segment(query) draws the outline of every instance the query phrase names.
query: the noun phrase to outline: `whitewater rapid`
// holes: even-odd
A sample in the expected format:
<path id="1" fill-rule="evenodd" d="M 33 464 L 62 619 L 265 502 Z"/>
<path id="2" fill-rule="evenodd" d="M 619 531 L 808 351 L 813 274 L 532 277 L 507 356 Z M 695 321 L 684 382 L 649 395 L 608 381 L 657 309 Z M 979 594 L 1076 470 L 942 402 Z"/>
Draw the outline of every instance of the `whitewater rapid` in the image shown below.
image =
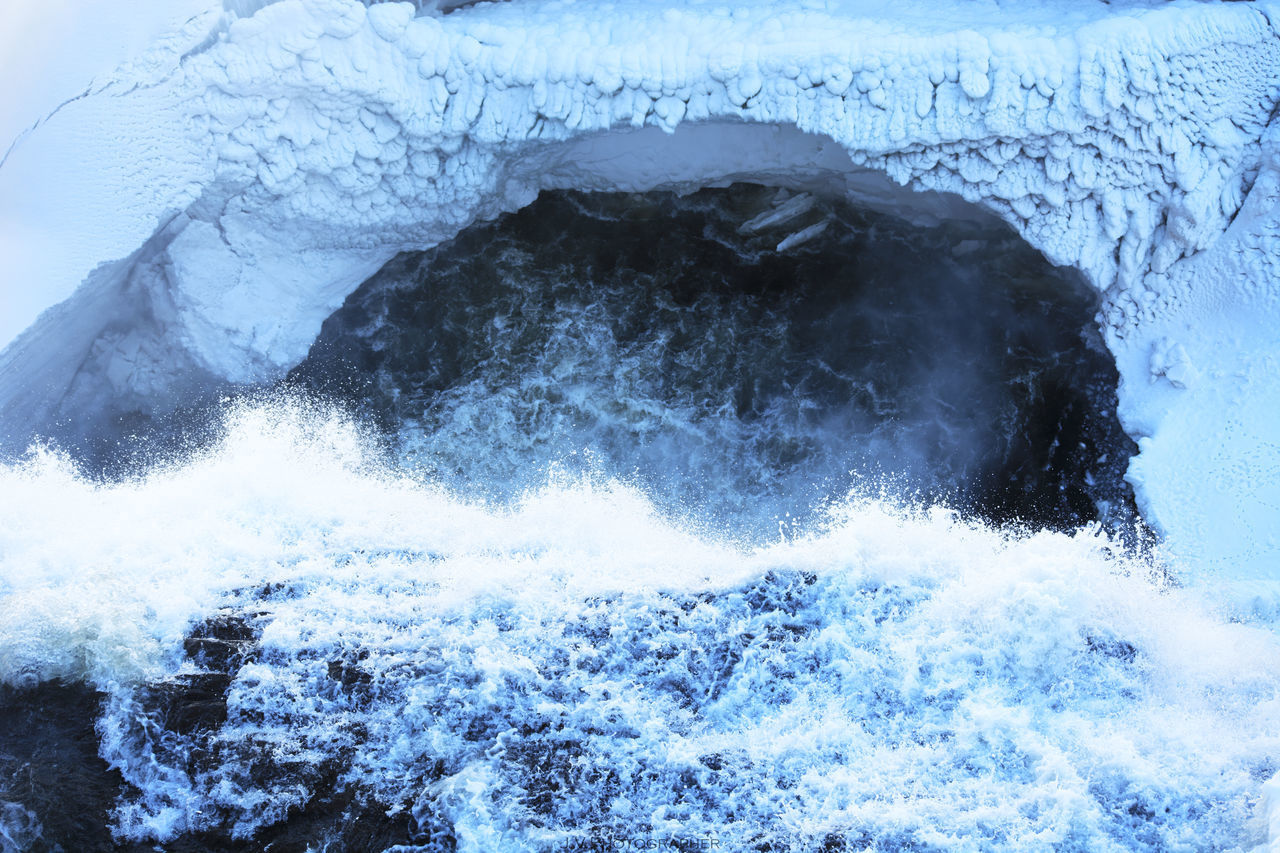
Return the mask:
<path id="1" fill-rule="evenodd" d="M 1139 847 L 1236 849 L 1264 840 L 1259 787 L 1280 762 L 1280 643 L 1269 624 L 1233 622 L 1164 580 L 1157 558 L 1136 558 L 1099 531 L 1019 533 L 983 527 L 942 509 L 925 510 L 852 494 L 811 526 L 753 546 L 673 526 L 641 493 L 615 482 L 550 480 L 506 507 L 466 499 L 393 467 L 368 430 L 336 412 L 293 400 L 231 406 L 217 445 L 126 483 L 96 484 L 47 451 L 1 469 L 0 679 L 13 686 L 51 680 L 84 681 L 101 693 L 101 755 L 126 783 L 111 815 L 118 838 L 168 840 L 211 829 L 244 837 L 341 792 L 400 827 L 402 850 L 441 850 L 447 836 L 461 851 L 594 849 L 614 838 L 716 837 L 725 849 L 814 849 L 830 838 L 885 847 L 1127 850 Z M 225 690 L 225 711 L 183 710 L 195 686 L 216 675 Z"/>
<path id="2" fill-rule="evenodd" d="M 857 483 L 930 503 L 946 502 L 988 521 L 1070 529 L 1095 520 L 1117 531 L 1136 520 L 1131 491 L 1122 477 L 1133 448 L 1116 419 L 1115 373 L 1094 325 L 1098 297 L 1069 271 L 1053 268 L 996 221 L 919 225 L 826 199 L 752 184 L 688 194 L 545 193 L 537 202 L 427 252 L 404 254 L 365 283 L 327 320 L 309 354 L 289 375 L 289 385 L 345 402 L 378 423 L 404 463 L 466 493 L 501 498 L 539 482 L 549 468 L 628 482 L 643 490 L 664 512 L 698 525 L 728 525 L 738 535 L 798 522 Z M 105 435 L 98 437 L 111 456 L 127 455 Z"/>

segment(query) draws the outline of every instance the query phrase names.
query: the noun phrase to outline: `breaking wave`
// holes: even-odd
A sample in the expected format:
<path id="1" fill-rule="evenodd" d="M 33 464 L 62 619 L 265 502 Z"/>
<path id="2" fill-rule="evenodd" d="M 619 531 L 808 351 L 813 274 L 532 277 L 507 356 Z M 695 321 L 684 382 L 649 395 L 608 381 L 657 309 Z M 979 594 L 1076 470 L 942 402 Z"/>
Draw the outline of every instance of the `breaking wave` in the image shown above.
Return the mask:
<path id="1" fill-rule="evenodd" d="M 101 757 L 122 782 L 110 816 L 119 839 L 290 838 L 313 849 L 482 850 L 615 849 L 618 843 L 717 844 L 732 850 L 1035 848 L 1231 847 L 1261 836 L 1251 817 L 1260 785 L 1280 759 L 1280 650 L 1271 631 L 1218 618 L 1099 530 L 1014 534 L 934 511 L 851 495 L 796 535 L 755 546 L 704 537 L 671 523 L 634 487 L 588 479 L 548 483 L 501 507 L 468 500 L 396 468 L 366 429 L 325 407 L 280 401 L 232 406 L 221 441 L 190 459 L 126 483 L 96 484 L 47 451 L 0 472 L 4 578 L 0 582 L 0 678 L 14 687 L 59 679 L 93 686 Z M 59 809 L 18 792 L 8 765 L 0 798 L 24 827 L 57 825 Z"/>

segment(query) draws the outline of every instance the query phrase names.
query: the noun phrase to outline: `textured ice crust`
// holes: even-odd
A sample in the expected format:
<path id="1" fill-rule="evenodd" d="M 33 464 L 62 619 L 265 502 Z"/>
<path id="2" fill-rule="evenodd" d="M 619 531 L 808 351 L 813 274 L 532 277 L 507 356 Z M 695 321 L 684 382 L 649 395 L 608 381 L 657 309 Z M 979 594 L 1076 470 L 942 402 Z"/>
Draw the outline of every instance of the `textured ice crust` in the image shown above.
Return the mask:
<path id="1" fill-rule="evenodd" d="M 1265 533 L 1280 507 L 1280 449 L 1273 417 L 1280 395 L 1277 293 L 1276 152 L 1268 129 L 1280 78 L 1280 49 L 1269 4 L 1048 4 L 1002 8 L 984 4 L 741 3 L 731 6 L 537 0 L 469 7 L 443 17 L 416 16 L 413 4 L 321 0 L 281 0 L 242 18 L 213 7 L 84 98 L 65 105 L 13 148 L 0 174 L 0 215 L 37 223 L 30 238 L 15 239 L 3 289 L 14 316 L 30 323 L 38 309 L 61 302 L 0 355 L 0 392 L 10 446 L 92 409 L 151 406 L 184 388 L 272 379 L 303 357 L 322 321 L 360 281 L 399 250 L 436 244 L 473 220 L 522 206 L 542 188 L 684 188 L 744 179 L 820 188 L 916 214 L 955 214 L 961 198 L 1001 215 L 1054 262 L 1079 267 L 1108 295 L 1102 321 L 1122 372 L 1121 416 L 1144 449 L 1132 472 L 1144 510 L 1190 569 L 1255 579 L 1269 575 L 1280 546 Z M 1259 587 L 1255 606 L 1272 607 L 1270 588 Z"/>
<path id="2" fill-rule="evenodd" d="M 1053 261 L 1083 269 L 1100 287 L 1140 285 L 1141 275 L 1206 247 L 1233 216 L 1258 169 L 1259 138 L 1274 105 L 1280 47 L 1266 17 L 1254 9 L 1197 5 L 1077 23 L 1057 33 L 1041 21 L 978 30 L 903 16 L 867 18 L 857 8 L 817 11 L 767 4 L 737 8 L 666 9 L 643 3 L 493 5 L 440 19 L 415 16 L 409 3 L 365 6 L 346 0 L 279 2 L 231 25 L 224 43 L 183 63 L 184 86 L 194 98 L 189 129 L 202 154 L 214 156 L 214 179 L 191 216 L 196 220 L 170 245 L 178 321 L 190 346 L 217 374 L 255 380 L 298 360 L 320 320 L 351 285 L 349 269 L 330 282 L 325 264 L 295 264 L 295 252 L 315 248 L 394 249 L 435 243 L 477 217 L 520 206 L 546 185 L 638 187 L 707 183 L 746 173 L 803 179 L 822 172 L 876 171 L 913 188 L 952 192 L 1002 214 Z M 822 134 L 838 145 L 781 133 L 736 156 L 730 127 L 702 139 L 657 143 L 655 156 L 619 157 L 602 131 L 743 120 Z M 282 247 L 287 266 L 308 268 L 277 284 Z M 693 170 L 679 166 L 695 145 L 704 151 Z M 1121 326 L 1131 306 L 1119 300 L 1113 322 Z"/>

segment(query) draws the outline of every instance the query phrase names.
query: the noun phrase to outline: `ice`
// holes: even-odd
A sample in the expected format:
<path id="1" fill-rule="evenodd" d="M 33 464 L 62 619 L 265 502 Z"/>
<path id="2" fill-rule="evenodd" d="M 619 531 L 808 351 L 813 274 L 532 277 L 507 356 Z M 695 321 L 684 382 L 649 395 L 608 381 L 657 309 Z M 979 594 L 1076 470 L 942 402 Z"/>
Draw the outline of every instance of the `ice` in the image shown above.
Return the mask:
<path id="1" fill-rule="evenodd" d="M 785 200 L 780 201 L 770 210 L 766 211 L 744 223 L 740 229 L 742 233 L 752 233 L 786 224 L 810 211 L 814 207 L 815 201 L 812 195 L 802 193 Z"/>

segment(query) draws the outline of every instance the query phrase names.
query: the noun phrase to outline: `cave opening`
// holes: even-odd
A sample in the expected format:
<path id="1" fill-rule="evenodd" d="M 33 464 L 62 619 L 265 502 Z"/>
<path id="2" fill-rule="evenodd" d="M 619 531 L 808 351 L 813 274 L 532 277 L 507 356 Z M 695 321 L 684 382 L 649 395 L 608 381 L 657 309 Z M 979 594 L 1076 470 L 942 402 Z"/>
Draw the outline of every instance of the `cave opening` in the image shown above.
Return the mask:
<path id="1" fill-rule="evenodd" d="M 943 503 L 989 522 L 1068 530 L 1093 521 L 1121 531 L 1137 519 L 1123 471 L 1134 448 L 1115 418 L 1116 371 L 1096 329 L 1097 294 L 1075 270 L 1055 268 L 1010 229 L 983 216 L 914 222 L 838 199 L 774 187 L 742 183 L 685 194 L 547 191 L 520 211 L 471 227 L 433 250 L 402 254 L 358 288 L 325 324 L 308 357 L 290 373 L 289 383 L 351 406 L 381 426 L 399 463 L 465 493 L 506 500 L 559 474 L 603 476 L 637 485 L 663 510 L 753 536 L 773 535 L 853 493 L 889 495 L 915 503 Z"/>

